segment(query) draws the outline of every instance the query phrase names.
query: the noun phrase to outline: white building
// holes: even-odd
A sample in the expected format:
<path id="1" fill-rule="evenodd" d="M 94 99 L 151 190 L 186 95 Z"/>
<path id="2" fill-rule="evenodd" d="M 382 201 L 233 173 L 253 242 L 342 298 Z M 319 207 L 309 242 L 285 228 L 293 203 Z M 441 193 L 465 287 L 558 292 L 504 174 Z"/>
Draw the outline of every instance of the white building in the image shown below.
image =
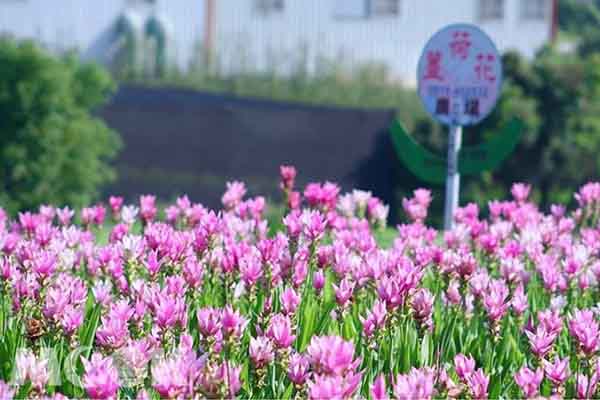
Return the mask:
<path id="1" fill-rule="evenodd" d="M 0 32 L 7 32 L 21 38 L 33 38 L 58 51 L 77 47 L 84 58 L 112 64 L 123 58 L 123 48 L 136 47 L 127 60 L 146 65 L 160 63 L 161 58 L 184 69 L 202 56 L 201 46 L 212 48 L 221 67 L 230 72 L 240 69 L 276 70 L 283 73 L 303 63 L 312 69 L 318 56 L 351 65 L 374 61 L 387 64 L 395 77 L 413 85 L 418 57 L 427 39 L 436 31 L 447 24 L 461 22 L 477 24 L 493 38 L 501 51 L 514 49 L 529 57 L 553 38 L 557 17 L 557 0 L 94 0 L 0 0 Z"/>
<path id="2" fill-rule="evenodd" d="M 308 55 L 309 62 L 319 56 L 349 63 L 382 62 L 390 67 L 394 75 L 410 84 L 414 84 L 418 59 L 422 49 L 429 37 L 445 25 L 460 22 L 476 24 L 490 35 L 501 51 L 514 49 L 529 57 L 552 39 L 556 21 L 556 0 L 337 0 L 216 0 L 217 7 L 215 29 L 216 45 L 221 58 L 233 62 L 232 68 L 239 64 L 240 57 L 246 64 L 256 65 L 259 69 L 272 68 L 292 68 Z"/>
<path id="3" fill-rule="evenodd" d="M 201 46 L 205 36 L 204 27 L 205 5 L 203 0 L 0 0 L 0 33 L 7 33 L 19 38 L 29 38 L 37 40 L 49 49 L 59 52 L 78 49 L 84 59 L 98 61 L 105 64 L 122 63 L 124 58 L 136 57 L 139 64 L 155 64 L 161 41 L 165 41 L 166 57 L 170 63 L 186 68 L 197 55 L 197 48 Z M 123 54 L 125 49 L 133 46 L 138 47 L 130 54 Z"/>

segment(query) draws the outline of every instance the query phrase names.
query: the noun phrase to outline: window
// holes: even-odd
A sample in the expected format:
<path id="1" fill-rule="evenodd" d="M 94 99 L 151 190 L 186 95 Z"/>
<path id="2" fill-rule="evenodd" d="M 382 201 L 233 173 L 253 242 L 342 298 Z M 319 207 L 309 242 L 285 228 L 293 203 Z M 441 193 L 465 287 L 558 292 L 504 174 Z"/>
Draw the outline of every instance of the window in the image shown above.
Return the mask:
<path id="1" fill-rule="evenodd" d="M 521 0 L 521 15 L 523 19 L 532 20 L 545 20 L 548 18 L 550 11 L 550 4 L 548 0 Z"/>
<path id="2" fill-rule="evenodd" d="M 284 11 L 284 0 L 256 0 L 255 3 L 256 10 L 263 15 L 267 15 L 275 13 L 279 13 Z"/>
<path id="3" fill-rule="evenodd" d="M 156 0 L 128 0 L 127 4 L 128 3 L 130 5 L 138 5 L 155 4 L 156 2 Z"/>
<path id="4" fill-rule="evenodd" d="M 479 5 L 479 19 L 482 21 L 496 20 L 500 20 L 504 18 L 504 6 L 505 4 L 504 0 L 480 0 Z"/>
<path id="5" fill-rule="evenodd" d="M 340 18 L 360 18 L 362 19 L 372 17 L 374 18 L 381 17 L 397 16 L 401 14 L 401 0 L 336 0 L 335 5 L 334 16 Z"/>
<path id="6" fill-rule="evenodd" d="M 365 0 L 335 0 L 334 17 L 339 18 L 365 18 L 367 15 L 367 10 Z"/>
<path id="7" fill-rule="evenodd" d="M 384 16 L 396 16 L 400 15 L 400 0 L 368 0 L 369 5 L 369 16 L 377 17 Z"/>

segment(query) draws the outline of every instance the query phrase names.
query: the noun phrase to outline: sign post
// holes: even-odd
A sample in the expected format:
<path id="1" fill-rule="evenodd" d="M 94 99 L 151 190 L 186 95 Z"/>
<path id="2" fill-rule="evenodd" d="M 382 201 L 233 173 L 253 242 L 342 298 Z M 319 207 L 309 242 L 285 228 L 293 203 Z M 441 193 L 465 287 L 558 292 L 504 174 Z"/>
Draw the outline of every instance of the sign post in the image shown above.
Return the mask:
<path id="1" fill-rule="evenodd" d="M 462 139 L 462 127 L 480 123 L 494 108 L 499 98 L 502 82 L 502 68 L 500 55 L 492 40 L 478 27 L 468 24 L 455 24 L 446 27 L 433 35 L 426 45 L 420 59 L 418 69 L 418 89 L 419 95 L 427 111 L 442 124 L 449 126 L 448 154 L 447 162 L 445 212 L 444 220 L 446 230 L 452 229 L 455 212 L 459 204 L 460 178 L 458 162 Z"/>
<path id="2" fill-rule="evenodd" d="M 449 131 L 448 155 L 447 160 L 446 196 L 445 201 L 444 224 L 444 229 L 448 230 L 452 229 L 453 221 L 453 217 L 458 207 L 460 186 L 460 173 L 458 169 L 458 160 L 462 139 L 462 127 L 458 125 L 451 125 Z"/>

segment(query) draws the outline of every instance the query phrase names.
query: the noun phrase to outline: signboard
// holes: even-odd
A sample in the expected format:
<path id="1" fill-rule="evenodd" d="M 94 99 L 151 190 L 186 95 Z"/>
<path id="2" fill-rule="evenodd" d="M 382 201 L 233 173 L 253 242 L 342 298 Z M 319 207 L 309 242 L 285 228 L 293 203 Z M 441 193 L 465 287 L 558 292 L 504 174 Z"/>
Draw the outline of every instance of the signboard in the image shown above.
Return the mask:
<path id="1" fill-rule="evenodd" d="M 462 126 L 477 124 L 491 112 L 496 104 L 501 91 L 502 79 L 502 69 L 501 58 L 496 47 L 490 38 L 476 26 L 468 24 L 454 24 L 446 27 L 435 34 L 425 46 L 418 65 L 418 92 L 427 111 L 437 120 L 445 125 Z"/>

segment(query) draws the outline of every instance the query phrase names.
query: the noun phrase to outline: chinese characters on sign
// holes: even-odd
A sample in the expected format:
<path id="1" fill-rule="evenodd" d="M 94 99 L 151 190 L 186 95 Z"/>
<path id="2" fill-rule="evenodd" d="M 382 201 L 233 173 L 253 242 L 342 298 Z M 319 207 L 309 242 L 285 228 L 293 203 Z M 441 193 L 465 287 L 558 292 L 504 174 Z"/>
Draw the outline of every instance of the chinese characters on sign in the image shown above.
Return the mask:
<path id="1" fill-rule="evenodd" d="M 494 107 L 499 97 L 502 78 L 501 58 L 494 44 L 489 37 L 476 26 L 464 24 L 458 24 L 447 27 L 435 34 L 425 47 L 419 63 L 418 72 L 419 94 L 428 112 L 441 123 L 449 125 L 468 125 L 477 124 L 489 114 Z"/>
<path id="2" fill-rule="evenodd" d="M 470 33 L 466 31 L 462 31 L 458 29 L 452 32 L 452 40 L 450 43 L 450 48 L 452 52 L 452 56 L 461 58 L 462 60 L 466 60 L 469 55 L 469 50 L 472 44 L 470 40 Z"/>

